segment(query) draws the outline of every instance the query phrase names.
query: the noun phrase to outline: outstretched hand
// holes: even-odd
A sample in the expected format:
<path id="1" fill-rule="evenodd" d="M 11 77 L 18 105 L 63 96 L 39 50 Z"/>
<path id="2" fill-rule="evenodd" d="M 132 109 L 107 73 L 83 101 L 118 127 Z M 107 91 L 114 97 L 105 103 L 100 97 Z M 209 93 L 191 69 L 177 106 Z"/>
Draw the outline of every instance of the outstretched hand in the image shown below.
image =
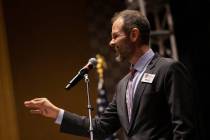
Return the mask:
<path id="1" fill-rule="evenodd" d="M 59 108 L 54 105 L 46 98 L 37 98 L 27 101 L 24 102 L 25 107 L 29 108 L 31 113 L 33 114 L 37 114 L 50 118 L 56 119 L 59 113 L 60 109 L 61 108 Z"/>

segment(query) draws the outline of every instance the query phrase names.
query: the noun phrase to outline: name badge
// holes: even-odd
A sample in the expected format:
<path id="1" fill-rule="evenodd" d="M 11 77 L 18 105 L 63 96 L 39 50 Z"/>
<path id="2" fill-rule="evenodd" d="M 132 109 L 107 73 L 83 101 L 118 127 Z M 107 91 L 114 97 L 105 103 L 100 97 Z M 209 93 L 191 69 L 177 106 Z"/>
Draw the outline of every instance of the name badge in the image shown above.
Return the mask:
<path id="1" fill-rule="evenodd" d="M 141 82 L 152 83 L 154 79 L 155 75 L 155 74 L 144 73 L 143 77 L 142 78 Z"/>

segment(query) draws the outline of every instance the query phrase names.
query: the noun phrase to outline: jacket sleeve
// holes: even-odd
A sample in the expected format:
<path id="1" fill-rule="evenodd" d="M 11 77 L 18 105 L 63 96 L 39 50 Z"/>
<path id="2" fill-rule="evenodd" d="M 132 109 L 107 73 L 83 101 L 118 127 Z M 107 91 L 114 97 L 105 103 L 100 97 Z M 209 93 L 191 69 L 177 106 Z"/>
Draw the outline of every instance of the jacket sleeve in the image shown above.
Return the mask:
<path id="1" fill-rule="evenodd" d="M 117 112 L 115 95 L 112 101 L 101 115 L 100 118 L 96 118 L 92 119 L 93 127 L 93 134 L 95 138 L 99 138 L 101 139 L 113 133 L 120 128 L 120 124 Z M 88 137 L 89 135 L 89 118 L 85 116 L 80 116 L 76 114 L 70 112 L 66 112 L 65 110 L 62 122 L 60 127 L 60 131 L 66 133 L 74 134 L 75 135 L 84 136 Z"/>
<path id="2" fill-rule="evenodd" d="M 194 123 L 193 102 L 193 89 L 190 75 L 188 71 L 184 66 L 184 65 L 178 62 L 175 62 L 170 65 L 166 74 L 165 81 L 165 88 L 167 96 L 167 100 L 170 108 L 172 124 L 173 128 L 173 140 L 191 140 L 193 139 L 194 129 Z"/>

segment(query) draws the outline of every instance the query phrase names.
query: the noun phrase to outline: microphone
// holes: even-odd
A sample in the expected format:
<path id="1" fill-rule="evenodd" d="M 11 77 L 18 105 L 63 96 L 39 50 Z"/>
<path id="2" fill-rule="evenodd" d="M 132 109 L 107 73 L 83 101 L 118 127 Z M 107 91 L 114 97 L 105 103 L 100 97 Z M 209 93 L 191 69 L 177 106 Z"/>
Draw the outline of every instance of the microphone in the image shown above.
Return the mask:
<path id="1" fill-rule="evenodd" d="M 73 79 L 69 81 L 65 88 L 68 89 L 70 89 L 74 86 L 82 79 L 83 79 L 84 75 L 88 73 L 89 71 L 90 70 L 96 67 L 97 63 L 97 62 L 96 58 L 90 58 L 87 64 L 81 69 L 79 71 L 77 75 L 73 77 Z"/>

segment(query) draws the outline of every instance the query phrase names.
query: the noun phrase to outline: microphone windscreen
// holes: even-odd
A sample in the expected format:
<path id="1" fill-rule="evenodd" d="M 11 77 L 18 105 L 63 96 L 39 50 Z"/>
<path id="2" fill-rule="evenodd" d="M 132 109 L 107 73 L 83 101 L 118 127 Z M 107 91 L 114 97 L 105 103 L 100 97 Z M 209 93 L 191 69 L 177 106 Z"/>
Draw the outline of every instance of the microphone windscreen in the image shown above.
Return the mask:
<path id="1" fill-rule="evenodd" d="M 97 62 L 96 58 L 90 58 L 88 62 L 92 65 L 93 65 L 93 68 L 95 68 L 97 64 Z"/>

